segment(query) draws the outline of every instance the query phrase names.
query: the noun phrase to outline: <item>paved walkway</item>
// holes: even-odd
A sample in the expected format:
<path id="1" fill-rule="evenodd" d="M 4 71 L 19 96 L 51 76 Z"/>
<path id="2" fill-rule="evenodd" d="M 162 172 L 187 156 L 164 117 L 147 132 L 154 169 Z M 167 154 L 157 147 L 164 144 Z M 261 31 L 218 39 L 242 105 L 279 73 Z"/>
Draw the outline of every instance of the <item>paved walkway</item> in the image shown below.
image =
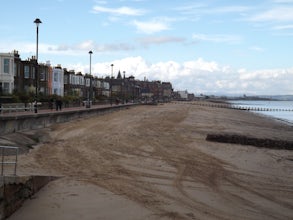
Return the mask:
<path id="1" fill-rule="evenodd" d="M 112 104 L 114 105 L 108 104 L 103 104 L 91 105 L 90 109 L 85 106 L 73 107 L 66 107 L 61 109 L 63 110 L 58 110 L 58 111 L 54 109 L 38 109 L 38 112 L 36 113 L 35 114 L 34 110 L 26 110 L 28 111 L 20 110 L 4 110 L 4 111 L 0 113 L 0 118 L 3 117 L 19 116 L 23 115 L 27 115 L 46 114 L 52 114 L 60 112 L 80 111 L 84 110 L 87 111 L 91 109 L 97 109 L 108 108 L 118 106 L 124 105 L 122 106 L 129 105 L 133 105 L 133 103 L 130 103 L 126 104 L 118 104 L 120 105 Z"/>

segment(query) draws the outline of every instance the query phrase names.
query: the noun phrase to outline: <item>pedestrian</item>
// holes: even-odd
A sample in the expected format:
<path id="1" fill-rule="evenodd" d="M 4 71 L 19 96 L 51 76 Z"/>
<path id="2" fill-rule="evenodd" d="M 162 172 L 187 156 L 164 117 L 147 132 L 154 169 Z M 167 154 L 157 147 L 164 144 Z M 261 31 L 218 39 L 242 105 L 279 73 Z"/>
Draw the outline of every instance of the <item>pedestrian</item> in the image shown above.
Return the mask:
<path id="1" fill-rule="evenodd" d="M 61 99 L 59 99 L 58 101 L 58 105 L 60 112 L 62 109 L 62 104 L 63 104 Z"/>
<path id="2" fill-rule="evenodd" d="M 58 104 L 58 99 L 55 100 L 55 106 L 57 112 L 59 107 Z"/>

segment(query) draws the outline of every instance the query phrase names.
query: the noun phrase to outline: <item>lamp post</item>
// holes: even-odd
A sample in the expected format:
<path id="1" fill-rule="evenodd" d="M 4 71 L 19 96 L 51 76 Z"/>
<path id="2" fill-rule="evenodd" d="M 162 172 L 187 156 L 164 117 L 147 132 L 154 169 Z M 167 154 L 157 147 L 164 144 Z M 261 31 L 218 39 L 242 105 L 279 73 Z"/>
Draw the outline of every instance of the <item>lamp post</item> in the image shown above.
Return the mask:
<path id="1" fill-rule="evenodd" d="M 111 64 L 111 72 L 110 85 L 110 103 L 112 107 L 112 84 L 113 72 L 113 68 L 114 64 Z"/>
<path id="2" fill-rule="evenodd" d="M 90 89 L 89 98 L 88 102 L 89 100 L 88 106 L 89 104 L 89 108 L 91 106 L 90 101 L 92 101 L 93 97 L 93 88 L 92 81 L 91 66 L 91 55 L 94 53 L 91 51 L 89 51 L 90 59 L 90 65 L 89 69 L 90 73 Z"/>
<path id="3" fill-rule="evenodd" d="M 126 86 L 125 75 L 125 71 L 123 71 L 123 75 L 122 88 L 123 102 L 124 105 L 126 102 Z"/>
<path id="4" fill-rule="evenodd" d="M 35 89 L 35 97 L 34 112 L 37 113 L 38 111 L 37 107 L 38 97 L 38 79 L 39 81 L 38 72 L 38 40 L 39 28 L 39 24 L 42 23 L 40 19 L 38 18 L 36 18 L 34 22 L 36 25 L 36 60 L 35 77 L 36 84 Z"/>

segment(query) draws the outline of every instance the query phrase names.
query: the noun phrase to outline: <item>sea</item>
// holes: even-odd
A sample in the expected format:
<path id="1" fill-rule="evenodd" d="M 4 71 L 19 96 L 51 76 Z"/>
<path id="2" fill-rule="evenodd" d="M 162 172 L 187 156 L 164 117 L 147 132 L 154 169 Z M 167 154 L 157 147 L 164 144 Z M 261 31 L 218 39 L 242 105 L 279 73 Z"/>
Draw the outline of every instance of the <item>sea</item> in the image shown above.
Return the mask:
<path id="1" fill-rule="evenodd" d="M 260 100 L 234 100 L 229 102 L 236 107 L 240 107 L 256 109 L 261 109 L 257 111 L 250 111 L 255 113 L 265 115 L 272 118 L 277 119 L 290 124 L 291 125 L 293 125 L 293 101 L 280 101 L 264 100 L 266 101 Z M 272 111 L 267 111 L 269 109 Z"/>

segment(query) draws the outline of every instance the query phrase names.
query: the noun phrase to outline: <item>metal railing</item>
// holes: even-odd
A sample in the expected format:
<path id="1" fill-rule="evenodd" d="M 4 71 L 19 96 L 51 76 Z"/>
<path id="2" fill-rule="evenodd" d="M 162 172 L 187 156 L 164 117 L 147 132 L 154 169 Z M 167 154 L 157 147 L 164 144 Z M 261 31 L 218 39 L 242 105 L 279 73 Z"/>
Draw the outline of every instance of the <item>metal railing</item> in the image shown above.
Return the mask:
<path id="1" fill-rule="evenodd" d="M 1 176 L 5 176 L 5 167 L 8 166 L 15 166 L 11 169 L 13 169 L 12 175 L 16 175 L 17 164 L 18 156 L 18 152 L 19 148 L 18 147 L 8 146 L 0 146 L 1 160 L 0 162 L 1 166 Z"/>
<path id="2" fill-rule="evenodd" d="M 27 103 L 27 105 L 19 105 L 11 104 L 13 105 L 5 104 L 6 105 L 0 103 L 0 115 L 5 113 L 8 114 L 20 112 L 31 112 L 35 110 L 35 103 Z M 37 104 L 38 109 L 43 105 L 41 104 L 43 103 L 39 102 Z"/>
<path id="3" fill-rule="evenodd" d="M 9 106 L 7 107 L 0 107 L 0 114 L 8 113 L 8 114 L 17 112 L 32 111 L 34 110 L 33 106 L 25 107 L 15 107 Z"/>

